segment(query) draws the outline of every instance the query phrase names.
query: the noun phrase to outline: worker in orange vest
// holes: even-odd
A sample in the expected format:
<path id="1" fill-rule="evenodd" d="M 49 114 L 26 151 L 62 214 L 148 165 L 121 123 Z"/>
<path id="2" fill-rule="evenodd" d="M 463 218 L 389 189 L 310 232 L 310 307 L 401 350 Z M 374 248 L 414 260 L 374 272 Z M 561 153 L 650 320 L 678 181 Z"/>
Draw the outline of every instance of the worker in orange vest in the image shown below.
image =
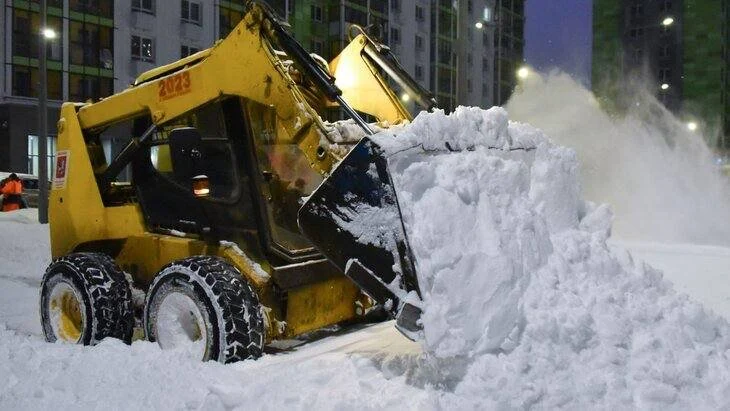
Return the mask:
<path id="1" fill-rule="evenodd" d="M 21 208 L 22 204 L 22 182 L 14 172 L 9 177 L 0 181 L 0 192 L 3 196 L 2 205 L 2 212 L 17 210 Z"/>

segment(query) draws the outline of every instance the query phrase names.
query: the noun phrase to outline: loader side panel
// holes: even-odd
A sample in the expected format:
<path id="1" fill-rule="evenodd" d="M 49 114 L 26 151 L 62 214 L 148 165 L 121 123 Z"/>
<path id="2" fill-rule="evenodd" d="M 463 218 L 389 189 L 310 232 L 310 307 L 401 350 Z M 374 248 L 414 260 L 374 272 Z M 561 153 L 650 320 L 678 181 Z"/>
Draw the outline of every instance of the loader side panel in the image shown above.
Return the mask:
<path id="1" fill-rule="evenodd" d="M 354 318 L 356 317 L 356 302 L 361 295 L 357 286 L 344 276 L 337 276 L 324 281 L 295 289 L 288 292 L 286 322 L 287 326 L 285 336 L 291 337 Z"/>
<path id="2" fill-rule="evenodd" d="M 264 315 L 268 318 L 267 333 L 267 340 L 283 337 L 291 337 L 344 321 L 356 318 L 356 302 L 366 305 L 364 297 L 358 288 L 344 276 L 339 275 L 314 283 L 287 290 L 284 299 L 271 285 L 271 278 L 266 270 L 267 266 L 253 261 L 240 249 L 232 243 L 212 244 L 189 238 L 177 238 L 167 235 L 145 233 L 129 237 L 125 242 L 116 259 L 121 268 L 132 275 L 136 285 L 143 289 L 149 285 L 158 271 L 168 263 L 195 255 L 217 255 L 232 263 L 255 289 L 265 309 Z M 277 320 L 281 325 L 274 327 L 270 324 Z"/>
<path id="3" fill-rule="evenodd" d="M 58 140 L 55 167 L 49 202 L 49 214 L 51 238 L 51 250 L 53 258 L 72 252 L 78 244 L 97 240 L 110 239 L 121 239 L 144 231 L 140 209 L 134 205 L 105 208 L 99 192 L 89 156 L 74 104 L 67 103 L 62 106 L 61 117 L 58 123 Z"/>

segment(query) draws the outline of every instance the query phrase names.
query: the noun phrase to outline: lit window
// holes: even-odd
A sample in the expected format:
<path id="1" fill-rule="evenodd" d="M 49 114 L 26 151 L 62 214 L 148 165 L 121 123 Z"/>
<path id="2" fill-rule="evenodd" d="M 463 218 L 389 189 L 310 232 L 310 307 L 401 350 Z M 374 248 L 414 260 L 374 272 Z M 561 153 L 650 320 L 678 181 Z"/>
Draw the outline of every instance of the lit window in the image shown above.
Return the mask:
<path id="1" fill-rule="evenodd" d="M 133 35 L 131 43 L 131 55 L 132 59 L 140 60 L 150 62 L 154 62 L 154 53 L 153 40 L 149 38 Z"/>
<path id="2" fill-rule="evenodd" d="M 487 22 L 491 22 L 492 18 L 492 9 L 489 7 L 485 7 L 483 13 L 483 20 Z"/>
<path id="3" fill-rule="evenodd" d="M 28 145 L 27 146 L 27 166 L 28 174 L 36 175 L 37 176 L 39 172 L 39 140 L 37 136 L 33 135 L 28 135 L 27 138 Z M 48 136 L 46 140 L 47 152 L 46 158 L 47 170 L 47 176 L 53 176 L 53 172 L 56 146 L 56 136 Z"/>

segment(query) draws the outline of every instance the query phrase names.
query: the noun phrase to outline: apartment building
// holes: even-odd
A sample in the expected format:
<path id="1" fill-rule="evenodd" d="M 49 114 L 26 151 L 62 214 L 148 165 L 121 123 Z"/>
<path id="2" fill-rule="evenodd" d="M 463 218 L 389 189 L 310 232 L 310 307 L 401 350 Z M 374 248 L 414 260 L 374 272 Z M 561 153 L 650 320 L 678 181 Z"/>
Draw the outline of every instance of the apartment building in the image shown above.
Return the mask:
<path id="1" fill-rule="evenodd" d="M 212 45 L 215 40 L 225 36 L 241 19 L 243 12 L 243 1 L 205 0 L 47 0 L 47 25 L 55 34 L 55 38 L 43 40 L 47 45 L 48 130 L 54 133 L 61 102 L 96 100 L 127 88 L 139 74 L 154 67 L 171 62 Z M 41 28 L 39 0 L 2 0 L 0 11 L 0 42 L 3 46 L 0 50 L 0 80 L 0 169 L 37 174 L 39 166 L 37 140 L 38 55 Z M 118 151 L 117 142 L 112 139 L 103 142 L 109 156 Z M 55 146 L 55 137 L 48 138 L 49 168 Z"/>
<path id="2" fill-rule="evenodd" d="M 61 102 L 65 100 L 83 101 L 112 94 L 114 85 L 114 10 L 111 1 L 48 0 L 47 26 L 52 29 L 57 38 L 46 40 L 48 113 L 48 130 L 54 130 Z M 39 56 L 40 26 L 39 1 L 17 0 L 4 0 L 0 12 L 0 45 L 0 59 L 3 63 L 0 70 L 0 169 L 36 173 L 39 166 L 37 139 L 38 56 Z M 53 152 L 55 143 L 53 139 L 48 140 L 48 152 Z"/>

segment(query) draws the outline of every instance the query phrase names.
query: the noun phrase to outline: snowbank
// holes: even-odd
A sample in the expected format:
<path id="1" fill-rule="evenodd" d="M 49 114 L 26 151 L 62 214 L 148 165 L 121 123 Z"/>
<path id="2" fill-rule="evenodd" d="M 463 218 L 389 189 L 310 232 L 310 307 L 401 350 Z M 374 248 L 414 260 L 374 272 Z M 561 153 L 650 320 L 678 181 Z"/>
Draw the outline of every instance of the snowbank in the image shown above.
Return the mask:
<path id="1" fill-rule="evenodd" d="M 37 279 L 39 284 L 42 275 L 50 261 L 50 241 L 48 225 L 41 225 L 37 223 L 37 209 L 22 209 L 17 211 L 5 212 L 0 212 L 0 223 L 3 223 L 0 240 L 2 244 L 0 259 L 2 268 L 0 272 L 12 273 L 13 278 Z M 39 253 L 28 252 L 31 250 L 39 250 Z"/>
<path id="2" fill-rule="evenodd" d="M 730 405 L 730 344 L 728 325 L 725 320 L 706 311 L 701 305 L 675 293 L 659 272 L 642 263 L 636 264 L 628 254 L 613 254 L 606 245 L 605 231 L 580 226 L 551 236 L 554 252 L 546 265 L 535 273 L 524 295 L 525 329 L 515 349 L 508 354 L 479 356 L 474 359 L 455 391 L 444 399 L 447 403 L 464 407 L 524 407 L 586 409 L 727 409 Z"/>
<path id="3" fill-rule="evenodd" d="M 0 328 L 6 325 L 22 333 L 41 333 L 38 311 L 38 288 L 43 274 L 50 261 L 50 247 L 48 226 L 37 224 L 37 211 L 33 209 L 24 209 L 16 211 L 0 213 L 0 282 Z"/>
<path id="4" fill-rule="evenodd" d="M 436 408 L 436 399 L 427 392 L 407 385 L 404 376 L 385 375 L 377 363 L 362 355 L 364 347 L 343 349 L 338 346 L 332 351 L 308 347 L 308 351 L 265 356 L 257 361 L 249 361 L 228 365 L 190 360 L 181 352 L 161 351 L 156 344 L 140 341 L 128 346 L 116 340 L 109 339 L 94 347 L 44 343 L 39 338 L 21 336 L 0 326 L 0 409 L 34 409 L 61 410 L 84 409 L 201 409 L 208 410 L 253 409 L 258 410 L 307 409 L 336 410 L 357 408 L 422 410 Z M 344 336 L 349 346 L 358 346 L 358 340 Z M 368 338 L 362 334 L 358 338 Z"/>
<path id="5" fill-rule="evenodd" d="M 556 145 L 539 131 L 526 125 L 508 122 L 505 110 L 494 108 L 487 111 L 462 107 L 449 117 L 440 112 L 420 115 L 412 125 L 396 132 L 396 138 L 384 134 L 374 139 L 391 154 L 390 163 L 410 242 L 416 258 L 420 286 L 424 299 L 424 348 L 437 359 L 459 358 L 447 372 L 460 373 L 452 367 L 465 368 L 464 377 L 443 400 L 450 405 L 470 408 L 517 407 L 621 408 L 632 407 L 713 408 L 730 406 L 730 344 L 727 321 L 705 311 L 703 307 L 674 292 L 659 272 L 611 251 L 606 243 L 611 231 L 612 212 L 605 206 L 597 207 L 580 199 L 577 158 L 573 151 Z M 434 154 L 445 146 L 458 151 Z"/>
<path id="6" fill-rule="evenodd" d="M 0 222 L 12 222 L 30 224 L 34 224 L 38 222 L 38 210 L 35 208 L 26 208 L 24 209 L 17 210 L 6 212 L 0 212 Z"/>

